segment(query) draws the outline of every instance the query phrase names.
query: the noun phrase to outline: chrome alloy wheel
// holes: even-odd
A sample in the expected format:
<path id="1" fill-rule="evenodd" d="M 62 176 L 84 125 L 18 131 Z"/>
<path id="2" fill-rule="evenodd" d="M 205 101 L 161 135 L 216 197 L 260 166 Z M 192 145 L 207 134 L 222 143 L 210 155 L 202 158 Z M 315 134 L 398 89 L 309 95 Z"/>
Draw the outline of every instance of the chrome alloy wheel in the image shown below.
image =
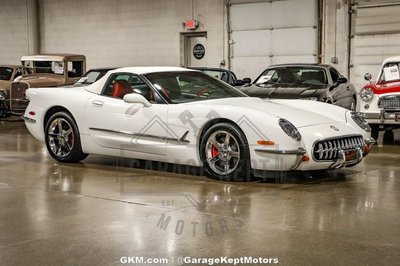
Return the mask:
<path id="1" fill-rule="evenodd" d="M 239 144 L 235 137 L 228 132 L 223 130 L 220 130 L 213 133 L 208 139 L 205 148 L 206 159 L 208 164 L 212 170 L 216 173 L 220 175 L 228 175 L 234 171 L 237 167 L 239 163 L 240 159 L 240 151 Z"/>
<path id="2" fill-rule="evenodd" d="M 48 143 L 53 154 L 59 157 L 63 158 L 68 156 L 73 148 L 74 144 L 74 135 L 72 127 L 68 121 L 63 118 L 57 118 L 53 120 L 48 129 Z"/>

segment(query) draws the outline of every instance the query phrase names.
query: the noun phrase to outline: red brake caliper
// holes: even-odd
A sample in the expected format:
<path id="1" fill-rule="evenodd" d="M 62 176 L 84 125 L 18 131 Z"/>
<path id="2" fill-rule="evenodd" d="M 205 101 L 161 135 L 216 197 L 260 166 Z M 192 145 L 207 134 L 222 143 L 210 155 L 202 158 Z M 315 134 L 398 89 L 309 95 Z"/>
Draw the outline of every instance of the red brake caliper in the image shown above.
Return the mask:
<path id="1" fill-rule="evenodd" d="M 72 134 L 70 134 L 69 139 L 72 145 L 73 143 L 74 145 L 74 135 Z"/>
<path id="2" fill-rule="evenodd" d="M 216 147 L 214 146 L 212 146 L 212 157 L 214 157 L 218 155 L 218 151 Z"/>

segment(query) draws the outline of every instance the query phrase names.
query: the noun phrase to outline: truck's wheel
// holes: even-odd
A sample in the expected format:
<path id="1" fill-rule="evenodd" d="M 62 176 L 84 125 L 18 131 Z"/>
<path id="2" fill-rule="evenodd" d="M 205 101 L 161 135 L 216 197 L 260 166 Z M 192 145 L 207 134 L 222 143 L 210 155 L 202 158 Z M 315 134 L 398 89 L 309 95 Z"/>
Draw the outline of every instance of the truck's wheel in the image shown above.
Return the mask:
<path id="1" fill-rule="evenodd" d="M 371 129 L 371 137 L 375 139 L 376 140 L 378 139 L 379 135 L 379 125 L 370 125 Z"/>
<path id="2" fill-rule="evenodd" d="M 45 139 L 47 148 L 51 156 L 56 160 L 60 162 L 71 163 L 80 161 L 86 158 L 87 154 L 83 153 L 81 146 L 79 131 L 75 122 L 68 113 L 64 112 L 57 112 L 50 117 L 45 127 Z"/>

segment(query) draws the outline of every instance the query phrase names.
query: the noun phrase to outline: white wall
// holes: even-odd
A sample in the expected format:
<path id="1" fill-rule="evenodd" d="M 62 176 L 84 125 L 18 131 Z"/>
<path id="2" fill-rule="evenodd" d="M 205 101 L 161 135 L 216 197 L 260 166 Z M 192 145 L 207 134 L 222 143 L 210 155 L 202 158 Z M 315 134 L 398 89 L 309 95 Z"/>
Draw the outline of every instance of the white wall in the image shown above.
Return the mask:
<path id="1" fill-rule="evenodd" d="M 34 0 L 2 0 L 0 8 L 0 64 L 20 64 L 20 60 L 21 56 L 38 52 L 37 16 L 37 2 Z"/>
<path id="2" fill-rule="evenodd" d="M 201 22 L 198 31 L 207 31 L 208 40 L 207 51 L 209 60 L 207 65 L 217 67 L 222 60 L 228 61 L 226 15 L 225 0 L 68 0 L 2 0 L 0 11 L 0 64 L 18 63 L 22 55 L 37 53 L 81 53 L 87 56 L 88 68 L 103 66 L 150 65 L 179 65 L 182 49 L 179 34 L 186 31 L 181 24 L 185 21 L 193 17 Z M 331 58 L 336 55 L 339 64 L 333 64 L 343 74 L 347 77 L 348 69 L 348 6 L 351 0 L 323 0 L 324 11 L 322 63 L 331 63 Z M 35 10 L 38 1 L 39 10 Z M 40 20 L 40 27 L 35 23 Z M 245 22 L 247 17 L 242 17 Z"/>
<path id="3" fill-rule="evenodd" d="M 348 77 L 348 43 L 349 27 L 348 0 L 324 0 L 323 29 L 323 40 L 322 63 L 330 64 L 339 70 L 342 75 Z M 332 63 L 332 57 L 337 57 L 337 63 Z"/>
<path id="4" fill-rule="evenodd" d="M 201 22 L 197 31 L 207 31 L 209 66 L 217 66 L 224 57 L 224 0 L 218 0 L 88 0 L 84 1 L 78 0 L 40 0 L 40 21 L 41 53 L 78 53 L 86 55 L 88 68 L 103 66 L 162 65 L 179 65 L 181 49 L 180 44 L 180 33 L 186 31 L 182 23 L 192 18 L 192 10 L 195 19 Z"/>

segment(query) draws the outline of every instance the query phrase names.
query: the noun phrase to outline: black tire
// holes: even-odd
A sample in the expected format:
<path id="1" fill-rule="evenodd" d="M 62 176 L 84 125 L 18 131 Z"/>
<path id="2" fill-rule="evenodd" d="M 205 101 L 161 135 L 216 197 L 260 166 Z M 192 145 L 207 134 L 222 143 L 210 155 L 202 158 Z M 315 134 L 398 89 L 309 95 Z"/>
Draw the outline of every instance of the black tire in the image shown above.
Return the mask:
<path id="1" fill-rule="evenodd" d="M 6 104 L 5 101 L 0 100 L 0 118 L 5 118 L 10 116 L 10 113 Z"/>
<path id="2" fill-rule="evenodd" d="M 79 131 L 75 122 L 72 118 L 70 114 L 66 112 L 57 112 L 50 117 L 46 124 L 45 129 L 45 138 L 46 146 L 51 156 L 56 160 L 60 162 L 67 163 L 73 163 L 78 162 L 85 159 L 88 155 L 82 152 L 80 137 Z"/>
<path id="3" fill-rule="evenodd" d="M 239 181 L 251 181 L 251 175 L 250 156 L 249 152 L 248 143 L 244 134 L 234 125 L 227 123 L 218 123 L 209 128 L 205 133 L 202 138 L 200 146 L 200 155 L 206 172 L 209 177 L 220 180 Z"/>
<path id="4" fill-rule="evenodd" d="M 394 135 L 393 130 L 387 130 L 384 132 L 383 139 L 383 144 L 394 144 Z"/>
<path id="5" fill-rule="evenodd" d="M 377 140 L 379 136 L 379 125 L 370 125 L 371 129 L 371 137 L 375 139 L 377 142 Z"/>

